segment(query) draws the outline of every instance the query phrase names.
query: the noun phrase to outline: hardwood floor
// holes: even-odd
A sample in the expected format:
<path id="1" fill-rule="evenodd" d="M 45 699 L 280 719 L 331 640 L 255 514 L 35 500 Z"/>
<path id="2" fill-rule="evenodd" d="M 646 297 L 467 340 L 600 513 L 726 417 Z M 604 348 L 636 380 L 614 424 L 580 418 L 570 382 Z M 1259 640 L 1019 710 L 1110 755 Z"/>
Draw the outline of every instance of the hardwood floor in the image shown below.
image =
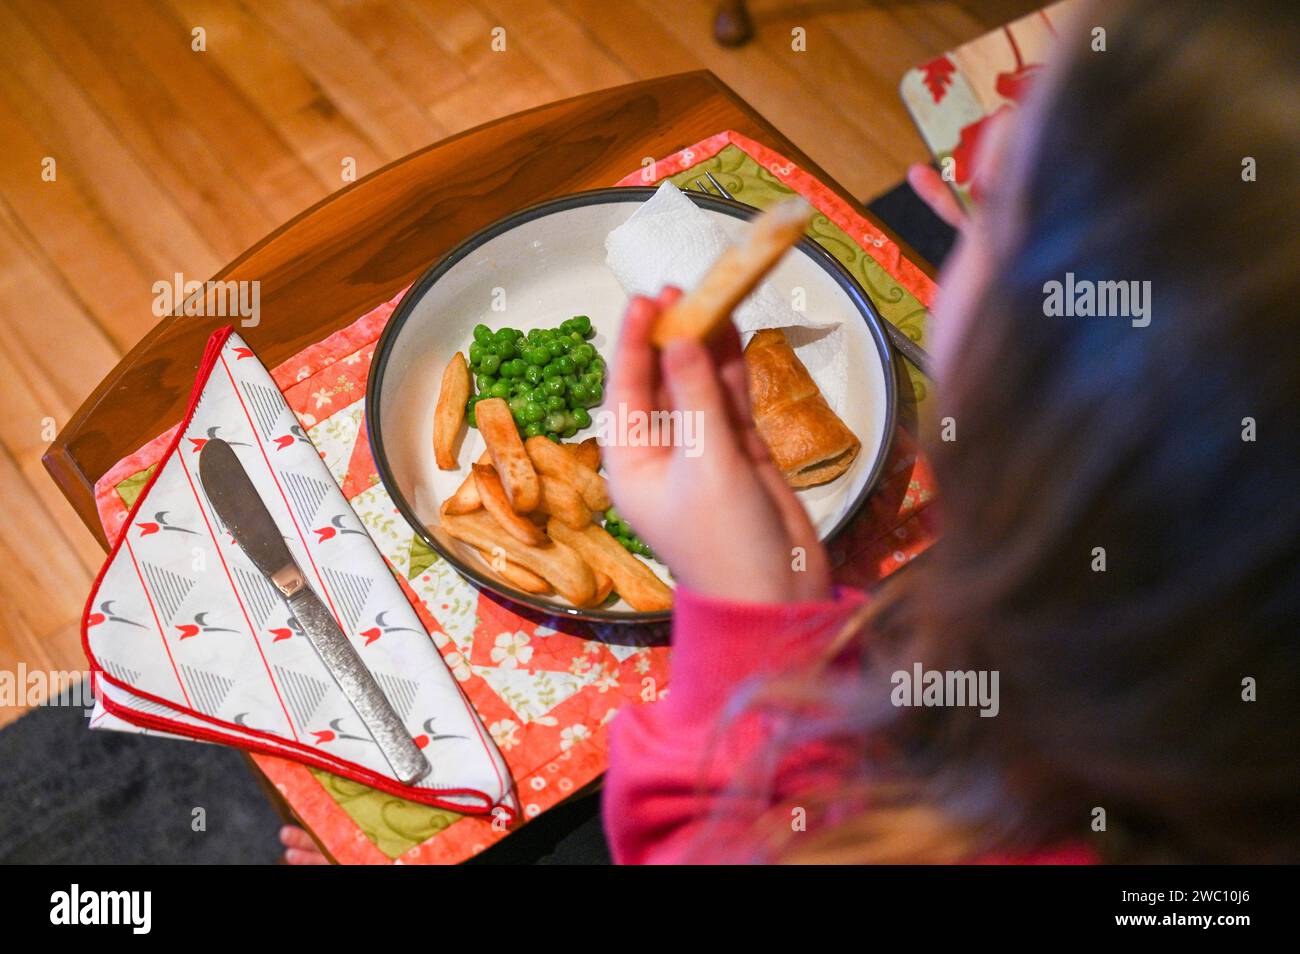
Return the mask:
<path id="1" fill-rule="evenodd" d="M 151 284 L 176 272 L 204 278 L 290 217 L 345 184 L 344 171 L 354 165 L 357 178 L 432 141 L 531 106 L 631 80 L 709 67 L 855 194 L 870 198 L 900 180 L 908 163 L 927 157 L 896 92 L 904 70 L 1035 8 L 1034 0 L 750 2 L 758 36 L 744 48 L 724 51 L 711 39 L 711 0 L 254 0 L 0 0 L 0 490 L 0 607 L 0 670 L 81 670 L 78 618 L 103 554 L 45 475 L 39 460 L 45 446 L 93 386 L 153 324 Z M 791 50 L 791 30 L 806 30 L 806 52 Z M 0 707 L 0 726 L 26 711 L 21 705 Z M 505 51 L 491 48 L 495 29 L 504 29 Z"/>

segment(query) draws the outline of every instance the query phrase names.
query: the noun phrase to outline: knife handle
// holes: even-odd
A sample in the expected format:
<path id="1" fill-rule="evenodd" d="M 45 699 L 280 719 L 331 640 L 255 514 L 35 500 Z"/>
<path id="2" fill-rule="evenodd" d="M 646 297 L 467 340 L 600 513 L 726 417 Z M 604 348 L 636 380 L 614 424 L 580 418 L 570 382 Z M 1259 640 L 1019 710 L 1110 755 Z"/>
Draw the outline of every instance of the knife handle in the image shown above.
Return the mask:
<path id="1" fill-rule="evenodd" d="M 287 602 L 324 663 L 347 697 L 402 784 L 414 784 L 429 774 L 432 768 L 421 750 L 417 747 L 378 684 L 328 610 L 309 586 L 288 597 Z"/>

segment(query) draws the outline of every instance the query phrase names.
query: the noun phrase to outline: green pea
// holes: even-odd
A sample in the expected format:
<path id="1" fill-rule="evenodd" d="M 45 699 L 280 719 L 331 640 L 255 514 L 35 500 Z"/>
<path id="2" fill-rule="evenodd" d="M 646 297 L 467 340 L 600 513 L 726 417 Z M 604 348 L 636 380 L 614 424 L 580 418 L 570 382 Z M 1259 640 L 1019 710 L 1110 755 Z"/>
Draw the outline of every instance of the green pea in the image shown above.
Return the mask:
<path id="1" fill-rule="evenodd" d="M 520 395 L 515 395 L 509 399 L 508 403 L 512 413 L 522 412 L 527 403 L 527 398 Z"/>
<path id="2" fill-rule="evenodd" d="M 552 363 L 562 375 L 569 375 L 574 373 L 575 369 L 575 364 L 571 357 L 564 355 L 555 359 Z"/>
<path id="3" fill-rule="evenodd" d="M 604 359 L 597 354 L 592 360 L 589 366 L 589 370 L 594 373 L 598 373 L 603 376 L 606 370 L 606 365 Z"/>
<path id="4" fill-rule="evenodd" d="M 544 401 L 544 407 L 549 412 L 555 412 L 567 410 L 567 403 L 563 397 L 558 395 L 548 395 Z"/>
<path id="5" fill-rule="evenodd" d="M 479 323 L 473 328 L 473 337 L 476 342 L 483 344 L 487 344 L 493 340 L 493 333 L 487 325 Z"/>
<path id="6" fill-rule="evenodd" d="M 543 387 L 537 386 L 528 392 L 529 399 L 543 404 L 549 396 Z"/>
<path id="7" fill-rule="evenodd" d="M 468 407 L 466 418 L 469 427 L 476 428 L 477 426 L 475 407 Z"/>
<path id="8" fill-rule="evenodd" d="M 561 436 L 567 439 L 573 437 L 576 433 L 578 429 L 576 425 L 571 425 L 567 427 L 561 432 Z"/>
<path id="9" fill-rule="evenodd" d="M 481 370 L 476 379 L 479 391 L 484 392 L 489 391 L 493 384 L 495 384 L 497 379 L 495 375 Z"/>
<path id="10" fill-rule="evenodd" d="M 467 399 L 465 407 L 467 415 L 473 413 L 474 407 L 478 400 L 477 396 L 472 396 Z"/>
<path id="11" fill-rule="evenodd" d="M 501 357 L 496 354 L 490 353 L 483 356 L 480 366 L 482 373 L 489 375 L 496 375 L 500 370 L 502 363 Z"/>
<path id="12" fill-rule="evenodd" d="M 616 508 L 610 507 L 605 513 L 605 517 L 607 521 L 617 521 L 620 519 Z"/>
<path id="13" fill-rule="evenodd" d="M 470 364 L 474 366 L 478 365 L 484 353 L 483 345 L 476 340 L 469 347 L 468 351 Z"/>
<path id="14" fill-rule="evenodd" d="M 565 348 L 558 337 L 546 341 L 545 345 L 551 357 L 558 357 L 565 353 Z"/>
<path id="15" fill-rule="evenodd" d="M 588 386 L 590 394 L 590 406 L 598 405 L 603 399 L 603 387 L 599 384 L 593 384 Z"/>
<path id="16" fill-rule="evenodd" d="M 536 345 L 528 350 L 524 357 L 530 365 L 539 366 L 544 366 L 549 362 L 551 357 L 548 349 L 543 345 Z"/>
<path id="17" fill-rule="evenodd" d="M 558 433 L 566 427 L 567 421 L 562 412 L 551 412 L 546 415 L 543 422 L 544 429 L 550 433 Z"/>
<path id="18" fill-rule="evenodd" d="M 509 360 L 517 357 L 518 350 L 513 341 L 507 341 L 505 342 L 496 342 L 495 346 L 500 357 L 504 360 Z"/>
<path id="19" fill-rule="evenodd" d="M 543 369 L 535 364 L 529 364 L 526 368 L 524 378 L 527 383 L 534 386 L 539 385 L 543 379 Z"/>
<path id="20" fill-rule="evenodd" d="M 583 345 L 574 348 L 570 351 L 568 356 L 578 370 L 582 370 L 589 366 L 592 355 L 585 351 L 589 346 Z"/>
<path id="21" fill-rule="evenodd" d="M 553 395 L 562 396 L 565 392 L 566 388 L 566 384 L 563 378 L 555 377 L 551 377 L 544 380 L 543 384 L 543 388 L 548 395 Z"/>
<path id="22" fill-rule="evenodd" d="M 575 405 L 582 406 L 586 405 L 590 398 L 590 391 L 586 385 L 580 381 L 570 386 L 569 391 L 570 398 Z"/>
<path id="23" fill-rule="evenodd" d="M 588 411 L 584 407 L 579 407 L 572 410 L 572 417 L 577 429 L 581 430 L 591 425 L 592 421 L 591 417 Z"/>
<path id="24" fill-rule="evenodd" d="M 510 397 L 510 387 L 508 381 L 498 380 L 492 385 L 491 392 L 491 396 L 504 399 Z"/>
<path id="25" fill-rule="evenodd" d="M 524 428 L 524 433 L 525 437 L 532 437 L 544 435 L 543 425 L 539 422 L 532 422 L 526 424 Z"/>
<path id="26" fill-rule="evenodd" d="M 584 334 L 592 325 L 590 317 L 586 315 L 576 315 L 571 320 L 574 326 L 574 330 Z"/>

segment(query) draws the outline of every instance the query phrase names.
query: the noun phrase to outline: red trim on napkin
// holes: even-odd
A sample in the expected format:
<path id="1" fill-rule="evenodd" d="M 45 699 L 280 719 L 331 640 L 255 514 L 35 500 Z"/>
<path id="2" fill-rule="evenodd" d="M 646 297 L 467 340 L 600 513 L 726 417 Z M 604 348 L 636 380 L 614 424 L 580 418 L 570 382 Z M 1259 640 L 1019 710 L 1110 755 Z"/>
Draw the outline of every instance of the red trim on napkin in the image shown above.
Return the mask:
<path id="1" fill-rule="evenodd" d="M 288 758 L 340 774 L 399 797 L 463 813 L 487 813 L 498 807 L 513 821 L 516 809 L 508 802 L 498 802 L 482 791 L 458 787 L 442 788 L 434 792 L 398 783 L 359 764 L 310 747 L 299 741 L 289 739 L 245 725 L 236 725 L 196 710 L 177 673 L 177 678 L 186 699 L 185 715 L 218 728 L 210 729 L 130 708 L 97 691 L 103 709 L 132 724 L 194 738 L 226 744 L 253 752 Z M 103 581 L 125 545 L 138 575 L 140 570 L 127 535 L 136 517 L 184 437 L 211 376 L 219 361 L 225 366 L 222 350 L 235 329 L 229 326 L 216 331 L 208 339 L 182 421 L 173 429 L 165 452 L 121 524 L 120 532 L 96 577 L 83 610 L 81 636 L 83 649 L 91 666 L 92 687 L 102 680 L 132 695 L 169 708 L 178 708 L 176 702 L 142 690 L 107 672 L 92 651 L 89 632 Z M 163 626 L 153 607 L 152 596 L 141 580 L 161 636 Z M 481 743 L 486 749 L 491 746 L 477 720 L 473 719 Z M 453 801 L 451 797 L 478 799 L 483 803 L 479 806 Z M 457 685 L 462 703 L 473 714 L 472 706 Z M 510 786 L 498 770 L 497 779 L 504 790 Z M 221 728 L 236 730 L 240 736 L 217 730 Z M 249 740 L 248 736 L 266 740 L 265 744 Z M 192 478 L 182 461 L 193 491 Z M 231 589 L 239 593 L 230 579 Z"/>

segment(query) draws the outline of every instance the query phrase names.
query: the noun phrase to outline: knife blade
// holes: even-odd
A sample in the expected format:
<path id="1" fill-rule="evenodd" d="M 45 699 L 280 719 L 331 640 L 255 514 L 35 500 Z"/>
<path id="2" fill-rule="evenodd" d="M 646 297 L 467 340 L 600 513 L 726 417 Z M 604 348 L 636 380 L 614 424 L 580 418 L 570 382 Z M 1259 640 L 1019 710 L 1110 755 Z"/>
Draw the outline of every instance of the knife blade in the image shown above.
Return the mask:
<path id="1" fill-rule="evenodd" d="M 332 615 L 310 585 L 288 549 L 283 536 L 232 447 L 222 439 L 209 439 L 200 450 L 199 476 L 210 503 L 243 552 L 286 601 L 323 663 L 348 699 L 400 781 L 410 785 L 428 775 L 432 768 L 421 751 L 415 744 L 383 692 Z"/>

